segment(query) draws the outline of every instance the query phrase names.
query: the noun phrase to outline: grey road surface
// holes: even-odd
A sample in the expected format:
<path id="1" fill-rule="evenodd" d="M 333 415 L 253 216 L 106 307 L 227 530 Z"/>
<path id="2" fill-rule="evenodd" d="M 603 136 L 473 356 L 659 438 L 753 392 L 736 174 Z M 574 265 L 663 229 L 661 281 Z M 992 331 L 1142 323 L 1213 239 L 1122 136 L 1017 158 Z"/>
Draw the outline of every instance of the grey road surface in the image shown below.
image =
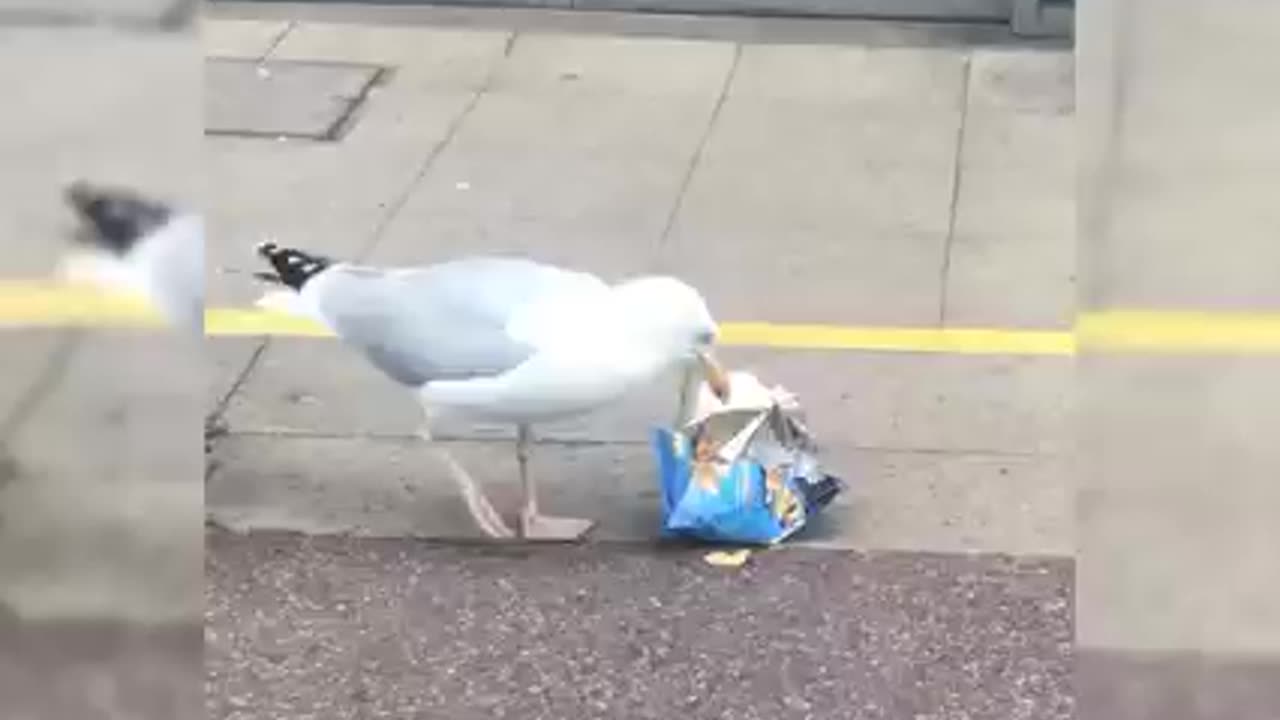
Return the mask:
<path id="1" fill-rule="evenodd" d="M 755 554 L 743 568 L 718 568 L 703 562 L 704 549 L 606 544 L 543 548 L 448 545 L 402 540 L 211 533 L 206 658 L 209 675 L 209 717 L 236 720 L 275 718 L 543 718 L 725 719 L 780 718 L 1057 720 L 1072 717 L 1071 562 L 981 555 L 833 551 L 790 548 Z"/>

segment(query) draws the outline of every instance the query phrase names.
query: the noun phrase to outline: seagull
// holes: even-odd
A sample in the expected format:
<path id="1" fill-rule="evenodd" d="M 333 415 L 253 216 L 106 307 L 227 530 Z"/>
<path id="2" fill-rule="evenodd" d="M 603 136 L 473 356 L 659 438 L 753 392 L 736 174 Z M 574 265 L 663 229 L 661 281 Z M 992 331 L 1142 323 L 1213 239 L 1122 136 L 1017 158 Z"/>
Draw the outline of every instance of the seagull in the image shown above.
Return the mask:
<path id="1" fill-rule="evenodd" d="M 686 386 L 700 364 L 708 386 L 727 399 L 727 375 L 712 353 L 718 329 L 700 293 L 682 281 L 668 276 L 639 277 L 611 286 L 596 276 L 520 258 L 495 256 L 467 257 L 419 267 L 380 268 L 341 261 L 264 241 L 256 250 L 273 268 L 257 276 L 283 287 L 261 297 L 258 306 L 305 316 L 325 326 L 344 343 L 356 349 L 391 380 L 413 390 L 426 416 L 419 436 L 435 448 L 455 480 L 476 524 L 489 537 L 555 541 L 579 540 L 595 523 L 591 520 L 542 514 L 528 465 L 533 424 L 585 414 L 607 404 L 672 369 L 685 370 Z M 523 499 L 517 531 L 511 529 L 461 466 L 431 438 L 431 421 L 445 415 L 514 425 Z"/>
<path id="2" fill-rule="evenodd" d="M 198 335 L 203 335 L 204 293 L 204 228 L 202 216 L 197 213 L 182 211 L 166 203 L 129 189 L 108 187 L 78 180 L 65 187 L 64 198 L 75 214 L 80 224 L 72 236 L 73 248 L 61 261 L 59 272 L 67 280 L 92 284 L 113 291 L 143 296 L 170 324 Z"/>

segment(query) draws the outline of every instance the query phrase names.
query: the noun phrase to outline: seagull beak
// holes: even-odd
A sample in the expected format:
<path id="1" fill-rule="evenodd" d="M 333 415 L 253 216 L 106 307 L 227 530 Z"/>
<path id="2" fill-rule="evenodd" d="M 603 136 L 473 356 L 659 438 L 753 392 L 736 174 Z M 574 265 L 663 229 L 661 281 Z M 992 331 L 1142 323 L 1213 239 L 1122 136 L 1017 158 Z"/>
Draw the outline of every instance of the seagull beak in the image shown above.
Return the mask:
<path id="1" fill-rule="evenodd" d="M 709 350 L 701 349 L 695 351 L 698 359 L 703 368 L 707 383 L 714 395 L 723 403 L 727 403 L 730 395 L 730 385 L 727 372 L 714 357 Z"/>

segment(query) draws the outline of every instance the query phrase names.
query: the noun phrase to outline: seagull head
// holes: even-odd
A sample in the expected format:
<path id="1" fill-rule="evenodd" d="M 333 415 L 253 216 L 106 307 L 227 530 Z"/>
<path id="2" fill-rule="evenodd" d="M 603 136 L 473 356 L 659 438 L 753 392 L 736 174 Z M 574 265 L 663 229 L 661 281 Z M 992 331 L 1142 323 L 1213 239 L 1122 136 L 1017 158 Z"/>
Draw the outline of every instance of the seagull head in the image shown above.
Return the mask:
<path id="1" fill-rule="evenodd" d="M 640 277 L 615 287 L 615 295 L 622 307 L 623 312 L 644 342 L 655 348 L 672 362 L 683 363 L 697 362 L 701 365 L 709 387 L 718 398 L 727 402 L 729 394 L 728 374 L 714 356 L 714 349 L 719 333 L 718 327 L 709 310 L 705 300 L 697 290 L 679 279 L 667 276 Z"/>

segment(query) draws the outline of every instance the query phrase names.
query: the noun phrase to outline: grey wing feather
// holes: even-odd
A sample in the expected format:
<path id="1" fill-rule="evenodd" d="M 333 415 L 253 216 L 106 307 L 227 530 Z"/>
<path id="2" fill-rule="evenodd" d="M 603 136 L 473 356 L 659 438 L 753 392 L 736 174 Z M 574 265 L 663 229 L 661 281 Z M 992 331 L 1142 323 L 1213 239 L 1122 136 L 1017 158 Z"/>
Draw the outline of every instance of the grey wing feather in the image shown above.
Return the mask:
<path id="1" fill-rule="evenodd" d="M 571 282 L 581 282 L 584 275 L 529 261 L 501 258 L 475 258 L 412 269 L 388 270 L 346 265 L 330 267 L 317 300 L 318 308 L 339 337 L 362 350 L 377 367 L 400 383 L 417 386 L 436 379 L 458 379 L 499 374 L 518 366 L 534 352 L 534 348 L 511 337 L 505 328 L 513 312 L 528 303 Z"/>

